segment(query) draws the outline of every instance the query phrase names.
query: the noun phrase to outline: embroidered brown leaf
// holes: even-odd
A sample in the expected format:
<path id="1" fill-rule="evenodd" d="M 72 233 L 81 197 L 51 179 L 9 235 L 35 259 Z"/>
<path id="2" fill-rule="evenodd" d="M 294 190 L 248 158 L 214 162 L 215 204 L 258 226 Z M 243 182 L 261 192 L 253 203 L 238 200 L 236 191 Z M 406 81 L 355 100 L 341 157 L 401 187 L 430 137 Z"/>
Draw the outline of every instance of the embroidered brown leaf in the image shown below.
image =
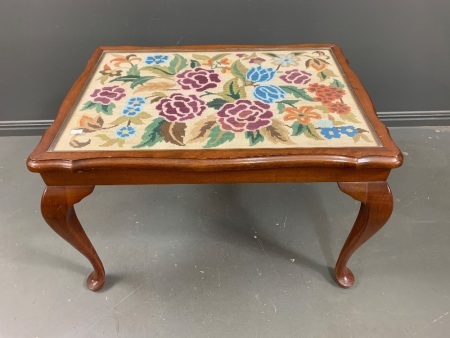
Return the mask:
<path id="1" fill-rule="evenodd" d="M 142 92 L 147 91 L 163 91 L 174 88 L 175 86 L 175 84 L 174 83 L 164 82 L 153 82 L 145 85 L 140 86 L 139 88 L 134 91 L 134 93 Z"/>
<path id="2" fill-rule="evenodd" d="M 81 148 L 90 144 L 91 142 L 91 140 L 89 138 L 87 141 L 83 142 L 77 140 L 75 136 L 73 136 L 69 143 L 71 147 L 77 148 Z"/>
<path id="3" fill-rule="evenodd" d="M 185 134 L 186 124 L 182 122 L 171 122 L 169 123 L 165 123 L 161 126 L 160 131 L 160 135 L 163 137 L 166 142 L 181 146 L 184 146 L 184 138 Z"/>
<path id="4" fill-rule="evenodd" d="M 206 141 L 207 137 L 207 133 L 216 123 L 216 117 L 214 116 L 209 116 L 208 118 L 200 120 L 194 124 L 192 128 L 190 133 L 191 135 L 189 142 L 193 142 L 197 143 Z"/>
<path id="5" fill-rule="evenodd" d="M 264 128 L 260 129 L 261 134 L 268 140 L 274 143 L 294 144 L 294 142 L 290 139 L 289 135 L 289 131 L 283 123 L 283 122 L 277 119 L 273 119 L 271 125 Z"/>
<path id="6" fill-rule="evenodd" d="M 90 133 L 88 132 L 93 132 L 102 128 L 104 122 L 102 118 L 100 116 L 95 119 L 85 115 L 80 118 L 79 122 L 79 126 L 82 128 L 83 132 Z"/>

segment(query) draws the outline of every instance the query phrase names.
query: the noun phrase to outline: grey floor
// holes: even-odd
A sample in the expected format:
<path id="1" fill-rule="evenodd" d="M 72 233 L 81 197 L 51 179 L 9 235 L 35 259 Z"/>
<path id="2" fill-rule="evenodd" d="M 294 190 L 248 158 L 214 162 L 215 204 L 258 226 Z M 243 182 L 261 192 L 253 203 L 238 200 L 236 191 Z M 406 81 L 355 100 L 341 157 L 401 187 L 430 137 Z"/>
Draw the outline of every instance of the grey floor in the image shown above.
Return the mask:
<path id="1" fill-rule="evenodd" d="M 357 279 L 353 289 L 343 290 L 334 285 L 330 272 L 357 213 L 358 204 L 338 190 L 334 183 L 306 184 L 198 185 L 97 187 L 93 194 L 78 204 L 78 215 L 104 263 L 108 280 L 103 292 L 91 293 L 83 284 L 91 269 L 85 258 L 51 231 L 39 213 L 40 196 L 44 187 L 39 175 L 27 172 L 24 160 L 38 142 L 38 137 L 0 137 L 0 337 L 427 337 L 450 337 L 450 202 L 450 127 L 424 127 L 419 128 L 391 128 L 392 135 L 405 154 L 405 166 L 392 172 L 389 182 L 394 192 L 395 210 L 387 225 L 352 257 L 350 265 Z"/>

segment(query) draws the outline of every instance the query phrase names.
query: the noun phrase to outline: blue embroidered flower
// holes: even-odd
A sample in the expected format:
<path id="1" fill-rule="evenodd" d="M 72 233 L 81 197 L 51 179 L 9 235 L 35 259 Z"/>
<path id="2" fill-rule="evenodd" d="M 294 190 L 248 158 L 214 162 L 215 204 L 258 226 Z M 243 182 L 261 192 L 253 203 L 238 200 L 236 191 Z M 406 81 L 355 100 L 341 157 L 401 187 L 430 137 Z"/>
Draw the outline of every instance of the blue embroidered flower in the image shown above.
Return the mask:
<path id="1" fill-rule="evenodd" d="M 122 114 L 129 117 L 133 117 L 135 116 L 142 111 L 142 106 L 127 106 L 124 110 L 123 108 Z"/>
<path id="2" fill-rule="evenodd" d="M 132 97 L 127 101 L 127 105 L 128 107 L 133 106 L 133 107 L 140 106 L 144 104 L 145 104 L 146 100 L 144 97 Z"/>
<path id="3" fill-rule="evenodd" d="M 252 68 L 247 72 L 246 77 L 248 80 L 255 82 L 263 82 L 271 80 L 275 75 L 275 69 L 271 68 L 263 68 L 262 66 L 258 66 Z"/>
<path id="4" fill-rule="evenodd" d="M 320 131 L 320 132 L 324 137 L 328 139 L 339 138 L 341 137 L 341 134 L 339 129 L 335 127 L 331 127 L 333 128 L 322 128 Z"/>
<path id="5" fill-rule="evenodd" d="M 350 126 L 343 126 L 339 128 L 341 133 L 346 135 L 350 137 L 352 137 L 358 134 L 358 130 L 353 126 L 349 125 Z"/>
<path id="6" fill-rule="evenodd" d="M 153 55 L 151 56 L 147 56 L 146 60 L 144 61 L 148 64 L 157 64 L 157 65 L 165 63 L 169 58 L 169 56 L 165 55 Z"/>
<path id="7" fill-rule="evenodd" d="M 285 98 L 286 94 L 280 87 L 272 85 L 260 85 L 255 88 L 253 94 L 256 98 L 264 102 L 265 103 L 273 103 L 280 99 L 281 99 Z"/>
<path id="8" fill-rule="evenodd" d="M 116 136 L 122 139 L 126 139 L 131 137 L 136 134 L 136 130 L 134 127 L 130 126 L 124 126 L 116 130 Z"/>

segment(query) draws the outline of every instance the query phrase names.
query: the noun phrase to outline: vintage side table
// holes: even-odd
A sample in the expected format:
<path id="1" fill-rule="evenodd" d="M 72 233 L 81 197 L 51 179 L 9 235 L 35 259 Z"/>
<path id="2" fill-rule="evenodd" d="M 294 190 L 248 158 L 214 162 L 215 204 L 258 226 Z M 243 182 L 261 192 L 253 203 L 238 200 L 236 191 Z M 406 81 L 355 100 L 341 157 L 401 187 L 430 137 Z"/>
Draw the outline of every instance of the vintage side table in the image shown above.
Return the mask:
<path id="1" fill-rule="evenodd" d="M 338 46 L 325 44 L 256 46 L 118 47 L 101 47 L 96 50 L 85 69 L 63 102 L 55 120 L 27 161 L 29 170 L 40 173 L 47 186 L 43 194 L 41 204 L 42 215 L 50 227 L 91 261 L 94 270 L 87 279 L 87 287 L 95 292 L 104 286 L 105 272 L 101 261 L 79 222 L 73 206 L 90 194 L 96 185 L 203 183 L 312 182 L 337 182 L 342 191 L 362 203 L 355 223 L 342 249 L 335 268 L 336 282 L 343 287 L 351 287 L 355 278 L 346 265 L 352 254 L 387 222 L 392 212 L 393 201 L 390 189 L 386 181 L 391 169 L 401 166 L 402 154 L 392 140 L 386 128 L 379 120 L 368 95 Z"/>

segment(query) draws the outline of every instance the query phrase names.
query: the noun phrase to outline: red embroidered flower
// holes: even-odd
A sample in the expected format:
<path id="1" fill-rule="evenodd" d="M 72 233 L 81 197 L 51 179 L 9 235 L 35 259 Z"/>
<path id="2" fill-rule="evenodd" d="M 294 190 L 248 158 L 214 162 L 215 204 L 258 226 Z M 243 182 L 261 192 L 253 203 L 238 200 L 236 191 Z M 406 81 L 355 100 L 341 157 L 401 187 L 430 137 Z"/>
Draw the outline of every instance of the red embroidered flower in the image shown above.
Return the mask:
<path id="1" fill-rule="evenodd" d="M 274 115 L 272 111 L 270 111 L 270 105 L 264 103 L 259 101 L 255 101 L 240 99 L 232 103 L 227 103 L 221 107 L 217 114 L 219 118 L 218 121 L 220 123 L 223 130 L 238 132 L 247 131 L 254 131 L 271 124 Z"/>
<path id="2" fill-rule="evenodd" d="M 120 87 L 116 85 L 117 86 L 110 86 L 104 87 L 100 89 L 95 89 L 91 96 L 93 98 L 92 101 L 96 103 L 100 103 L 104 105 L 108 105 L 112 100 L 117 101 L 124 97 L 126 95 L 125 93 L 125 89 L 121 88 Z"/>
<path id="3" fill-rule="evenodd" d="M 328 108 L 330 111 L 331 112 L 339 114 L 345 114 L 343 115 L 350 113 L 351 109 L 347 104 L 340 102 L 331 102 L 327 104 Z"/>
<path id="4" fill-rule="evenodd" d="M 311 79 L 312 74 L 305 71 L 300 70 L 296 69 L 292 69 L 292 70 L 287 71 L 282 75 L 279 77 L 284 81 L 288 83 L 303 84 L 304 84 L 308 83 Z"/>
<path id="5" fill-rule="evenodd" d="M 198 92 L 217 87 L 218 83 L 220 83 L 220 79 L 218 74 L 214 70 L 210 70 L 201 68 L 194 68 L 196 69 L 187 70 L 177 75 L 177 82 L 181 85 L 182 89 L 194 89 Z"/>
<path id="6" fill-rule="evenodd" d="M 159 103 L 155 108 L 159 111 L 159 115 L 165 118 L 168 122 L 179 121 L 179 122 L 189 120 L 201 115 L 205 111 L 206 107 L 206 103 L 194 95 L 188 95 L 186 96 L 179 93 L 175 93 L 168 97 L 161 99 Z"/>
<path id="7" fill-rule="evenodd" d="M 310 84 L 308 88 L 308 92 L 315 93 L 315 101 L 319 101 L 324 104 L 326 104 L 338 99 L 341 99 L 345 94 L 345 90 L 336 86 L 328 85 L 329 86 L 326 85 L 314 83 L 315 84 Z"/>

